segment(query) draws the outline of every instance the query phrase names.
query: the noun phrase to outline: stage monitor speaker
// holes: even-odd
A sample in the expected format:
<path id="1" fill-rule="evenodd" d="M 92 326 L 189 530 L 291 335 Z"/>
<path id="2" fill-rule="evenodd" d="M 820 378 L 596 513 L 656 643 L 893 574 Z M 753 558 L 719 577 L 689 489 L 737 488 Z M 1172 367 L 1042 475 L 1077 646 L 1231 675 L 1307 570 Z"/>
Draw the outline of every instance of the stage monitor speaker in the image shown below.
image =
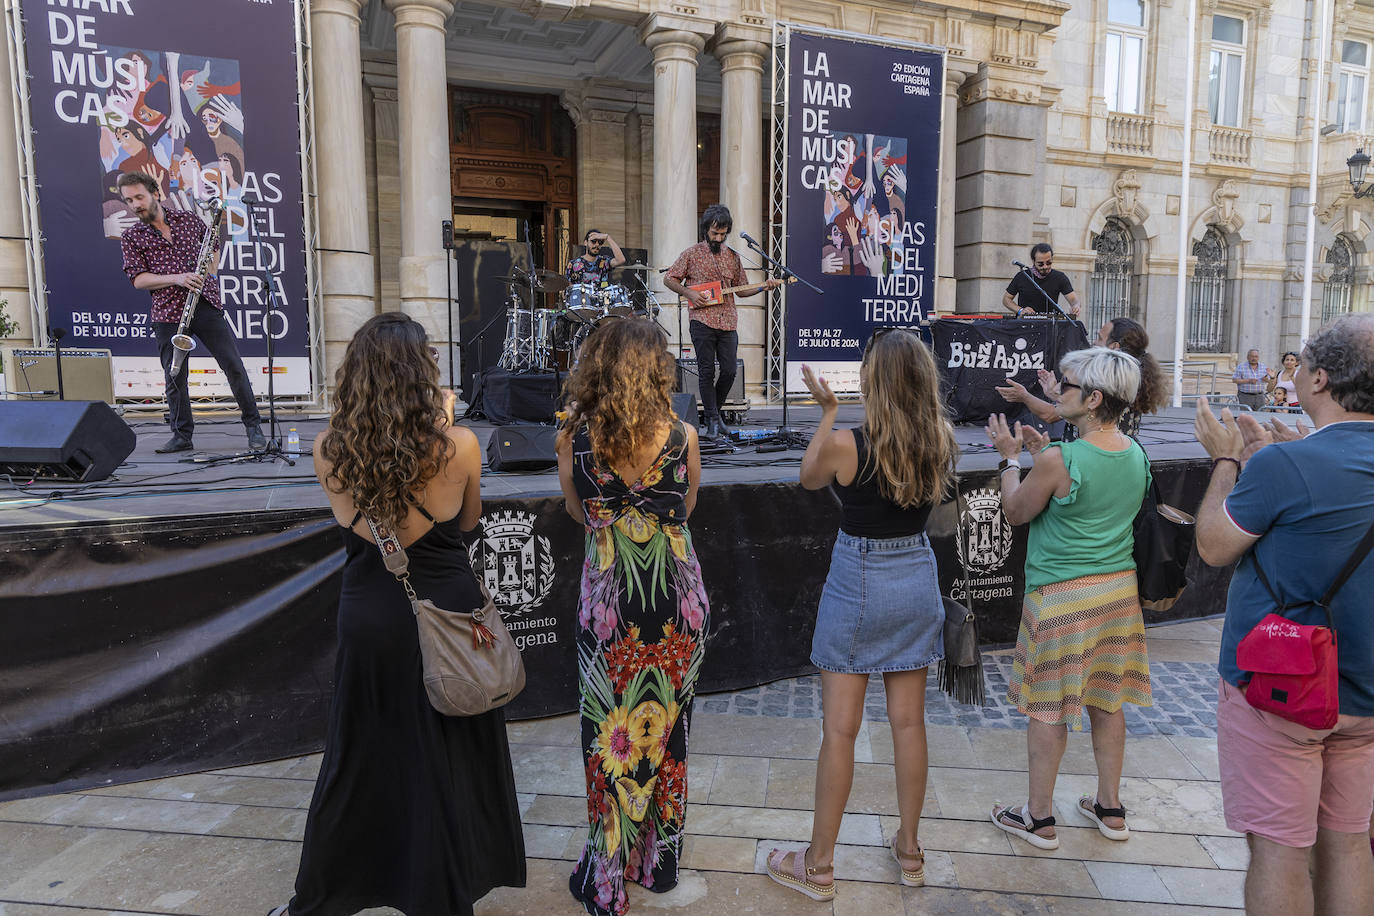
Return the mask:
<path id="1" fill-rule="evenodd" d="M 677 358 L 677 391 L 684 393 L 699 393 L 699 376 L 697 368 L 697 360 L 693 357 Z M 745 387 L 744 363 L 742 359 L 736 359 L 736 374 L 726 401 L 726 405 L 741 405 L 746 403 L 744 391 Z"/>
<path id="2" fill-rule="evenodd" d="M 695 425 L 698 421 L 697 394 L 693 392 L 676 392 L 671 395 L 673 413 L 682 421 Z"/>
<path id="3" fill-rule="evenodd" d="M 556 427 L 531 425 L 497 426 L 492 432 L 487 447 L 487 464 L 491 471 L 542 471 L 556 466 L 555 442 L 557 431 Z"/>
<path id="4" fill-rule="evenodd" d="M 135 448 L 136 435 L 108 404 L 97 401 L 66 401 L 44 402 L 0 401 L 0 473 L 15 477 L 86 482 L 98 481 L 110 476 Z"/>
<path id="5" fill-rule="evenodd" d="M 65 348 L 61 349 L 62 389 L 66 399 L 74 401 L 100 400 L 108 404 L 114 404 L 114 386 L 112 372 L 111 351 L 106 349 Z M 6 390 L 10 398 L 20 400 L 58 400 L 56 361 L 53 348 L 6 348 L 4 360 Z"/>

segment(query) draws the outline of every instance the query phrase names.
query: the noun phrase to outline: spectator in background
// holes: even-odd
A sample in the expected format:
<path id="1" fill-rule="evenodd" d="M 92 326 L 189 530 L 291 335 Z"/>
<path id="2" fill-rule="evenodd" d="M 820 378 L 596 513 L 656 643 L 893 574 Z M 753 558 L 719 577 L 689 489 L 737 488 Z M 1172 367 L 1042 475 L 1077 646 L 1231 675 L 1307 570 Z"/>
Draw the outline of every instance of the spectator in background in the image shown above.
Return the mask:
<path id="1" fill-rule="evenodd" d="M 1270 381 L 1269 386 L 1272 392 L 1275 406 L 1284 407 L 1299 407 L 1295 378 L 1299 362 L 1299 355 L 1289 350 L 1282 355 L 1282 368 L 1274 378 Z"/>
<path id="2" fill-rule="evenodd" d="M 1374 519 L 1374 315 L 1357 315 L 1334 321 L 1306 343 L 1295 379 L 1300 404 L 1317 428 L 1303 438 L 1276 419 L 1266 430 L 1250 416 L 1214 418 L 1204 398 L 1199 400 L 1196 421 L 1198 439 L 1213 459 L 1213 474 L 1197 515 L 1196 543 L 1200 557 L 1212 567 L 1239 563 L 1231 577 L 1219 659 L 1218 750 L 1223 806 L 1227 826 L 1246 835 L 1251 856 L 1245 882 L 1245 906 L 1250 916 L 1297 916 L 1301 914 L 1368 914 L 1374 899 L 1374 865 L 1366 839 L 1374 806 L 1374 617 L 1368 606 L 1374 591 L 1374 558 L 1367 558 L 1333 599 L 1329 609 L 1338 635 L 1339 717 L 1334 729 L 1314 730 L 1249 705 L 1245 698 L 1246 673 L 1236 665 L 1237 644 L 1275 605 L 1255 570 L 1262 565 L 1278 598 L 1286 603 L 1316 601 L 1327 591 Z M 1286 613 L 1300 624 L 1326 623 L 1322 610 L 1311 606 Z"/>
<path id="3" fill-rule="evenodd" d="M 1252 411 L 1261 409 L 1265 404 L 1266 394 L 1274 377 L 1273 371 L 1260 362 L 1260 355 L 1258 349 L 1249 349 L 1245 362 L 1238 364 L 1232 378 L 1237 386 L 1237 400 L 1243 405 L 1249 407 Z"/>
<path id="4" fill-rule="evenodd" d="M 991 417 L 986 432 L 1003 459 L 999 467 L 1003 510 L 1010 524 L 1030 524 L 1025 570 L 1025 597 L 1007 698 L 1028 718 L 1029 799 L 1023 806 L 994 805 L 991 820 L 1001 829 L 1040 849 L 1058 849 L 1052 793 L 1070 725 L 1081 729 L 1083 708 L 1087 707 L 1098 777 L 1096 793 L 1079 798 L 1076 813 L 1093 822 L 1107 839 L 1126 840 L 1130 836 L 1119 792 L 1126 731 L 1123 703 L 1151 706 L 1150 678 L 1133 551 L 1133 524 L 1150 478 L 1147 458 L 1138 444 L 1119 430 L 1119 417 L 1135 400 L 1141 377 L 1136 360 L 1118 350 L 1096 347 L 1070 353 L 1063 359 L 1058 414 L 1078 427 L 1082 437 L 1071 443 L 1051 443 L 1032 428 L 1017 424 L 1013 431 L 1002 414 Z M 1024 445 L 1036 458 L 1024 482 L 1020 476 L 1019 455 Z"/>

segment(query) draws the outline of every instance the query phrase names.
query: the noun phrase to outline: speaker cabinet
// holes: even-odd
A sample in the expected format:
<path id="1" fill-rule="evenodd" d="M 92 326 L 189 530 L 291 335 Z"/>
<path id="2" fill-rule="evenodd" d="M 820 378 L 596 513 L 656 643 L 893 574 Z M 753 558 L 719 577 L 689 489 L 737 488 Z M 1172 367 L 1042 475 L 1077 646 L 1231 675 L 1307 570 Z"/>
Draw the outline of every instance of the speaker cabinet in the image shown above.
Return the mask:
<path id="1" fill-rule="evenodd" d="M 6 386 L 8 397 L 19 400 L 58 400 L 57 363 L 53 348 L 6 348 L 4 362 Z M 109 349 L 65 348 L 61 349 L 62 387 L 65 398 L 74 401 L 100 400 L 108 404 L 114 404 L 114 390 L 111 356 Z"/>
<path id="2" fill-rule="evenodd" d="M 699 374 L 695 357 L 677 358 L 677 392 L 699 394 Z M 745 380 L 744 363 L 742 359 L 736 359 L 737 371 L 728 396 L 722 407 L 729 408 L 737 408 L 747 406 L 745 395 Z"/>
<path id="3" fill-rule="evenodd" d="M 0 404 L 0 472 L 16 477 L 87 482 L 98 481 L 110 476 L 135 448 L 136 435 L 108 404 L 97 401 L 62 401 L 44 402 L 4 401 Z"/>
<path id="4" fill-rule="evenodd" d="M 497 426 L 492 432 L 487 445 L 487 464 L 491 471 L 542 471 L 556 466 L 555 444 L 557 429 L 553 427 L 533 425 Z"/>

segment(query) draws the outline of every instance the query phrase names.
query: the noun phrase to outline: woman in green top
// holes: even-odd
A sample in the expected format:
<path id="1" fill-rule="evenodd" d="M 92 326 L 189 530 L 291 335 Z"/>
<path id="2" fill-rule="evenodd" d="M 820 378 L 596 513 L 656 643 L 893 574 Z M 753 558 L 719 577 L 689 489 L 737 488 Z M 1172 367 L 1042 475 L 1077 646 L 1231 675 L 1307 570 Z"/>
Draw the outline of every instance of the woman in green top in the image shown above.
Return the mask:
<path id="1" fill-rule="evenodd" d="M 1007 699 L 1028 717 L 1029 801 L 1023 806 L 993 806 L 992 820 L 999 828 L 1042 849 L 1058 848 L 1052 799 L 1058 767 L 1065 748 L 1068 723 L 1081 729 L 1083 707 L 1087 707 L 1098 774 L 1097 795 L 1080 797 L 1076 809 L 1110 839 L 1125 840 L 1129 836 L 1119 792 L 1126 729 L 1123 702 L 1151 706 L 1149 671 L 1133 556 L 1133 523 L 1149 482 L 1148 460 L 1138 444 L 1119 430 L 1117 420 L 1135 399 L 1141 375 L 1136 359 L 1117 350 L 1096 347 L 1071 353 L 1062 359 L 1057 414 L 1078 427 L 1081 437 L 1072 443 L 1051 443 L 1031 427 L 1009 428 L 1004 415 L 991 417 L 986 432 L 1004 460 L 999 467 L 1003 511 L 1012 524 L 1030 524 L 1025 572 L 1026 592 Z M 1019 458 L 1023 445 L 1035 456 L 1031 472 L 1021 480 Z"/>

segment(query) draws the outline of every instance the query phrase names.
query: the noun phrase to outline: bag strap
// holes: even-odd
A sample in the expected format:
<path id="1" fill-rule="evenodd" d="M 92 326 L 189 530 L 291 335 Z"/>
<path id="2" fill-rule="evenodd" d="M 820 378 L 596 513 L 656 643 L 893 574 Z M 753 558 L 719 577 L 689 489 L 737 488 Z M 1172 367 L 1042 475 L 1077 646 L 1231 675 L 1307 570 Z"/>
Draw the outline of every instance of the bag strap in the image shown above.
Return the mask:
<path id="1" fill-rule="evenodd" d="M 1332 584 L 1316 603 L 1326 614 L 1329 628 L 1334 632 L 1335 628 L 1329 606 L 1337 593 L 1354 573 L 1374 546 L 1374 521 L 1370 526 L 1340 571 Z M 1250 557 L 1260 580 L 1277 606 L 1276 612 L 1281 614 L 1291 606 L 1280 600 L 1266 575 L 1253 550 L 1250 550 Z"/>
<path id="2" fill-rule="evenodd" d="M 385 568 L 403 585 L 410 600 L 414 602 L 418 600 L 409 580 L 408 565 L 408 556 L 395 534 L 388 528 L 375 522 L 372 518 L 364 516 L 364 519 L 382 556 Z"/>

